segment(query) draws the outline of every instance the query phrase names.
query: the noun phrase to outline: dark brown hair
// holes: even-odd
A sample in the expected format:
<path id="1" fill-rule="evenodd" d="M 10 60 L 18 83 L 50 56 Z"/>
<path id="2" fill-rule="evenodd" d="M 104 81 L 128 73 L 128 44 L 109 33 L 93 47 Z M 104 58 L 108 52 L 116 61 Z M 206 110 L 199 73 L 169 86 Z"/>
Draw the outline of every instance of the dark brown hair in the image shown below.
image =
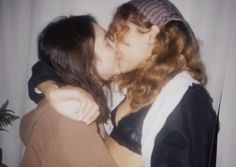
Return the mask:
<path id="1" fill-rule="evenodd" d="M 185 23 L 178 21 L 171 21 L 159 29 L 161 31 L 157 34 L 154 48 L 152 52 L 152 56 L 139 67 L 129 72 L 119 75 L 113 79 L 118 83 L 120 89 L 128 88 L 128 96 L 131 100 L 131 107 L 136 108 L 141 106 L 151 101 L 161 90 L 165 83 L 178 73 L 185 70 L 189 72 L 192 76 L 194 78 L 204 84 L 206 80 L 205 70 L 199 56 L 199 47 L 198 42 L 195 37 L 190 27 Z M 147 18 L 140 14 L 136 8 L 130 3 L 125 3 L 118 8 L 116 12 L 112 23 L 110 24 L 107 36 L 112 40 L 121 41 L 126 32 L 130 28 L 127 26 L 127 22 L 131 22 L 141 27 L 146 28 L 151 28 L 152 24 L 147 20 Z"/>
<path id="2" fill-rule="evenodd" d="M 70 85 L 77 86 L 83 89 L 89 93 L 93 98 L 100 108 L 100 115 L 97 121 L 99 122 L 104 121 L 108 118 L 109 111 L 107 105 L 106 98 L 104 94 L 100 80 L 98 80 L 99 76 L 96 76 L 97 73 L 95 68 L 94 59 L 94 46 L 95 40 L 94 23 L 97 23 L 92 16 L 86 15 L 80 16 L 60 17 L 54 20 L 45 27 L 43 31 L 39 34 L 38 41 L 38 56 L 41 61 L 49 65 L 57 74 L 59 78 L 57 83 L 62 86 L 66 85 Z"/>

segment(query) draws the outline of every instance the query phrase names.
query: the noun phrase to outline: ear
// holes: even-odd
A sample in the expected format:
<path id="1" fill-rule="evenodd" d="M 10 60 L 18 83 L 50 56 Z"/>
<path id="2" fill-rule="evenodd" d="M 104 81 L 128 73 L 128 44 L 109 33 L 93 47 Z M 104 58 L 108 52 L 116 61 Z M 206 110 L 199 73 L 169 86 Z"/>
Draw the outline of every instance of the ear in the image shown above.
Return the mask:
<path id="1" fill-rule="evenodd" d="M 156 35 L 160 32 L 160 28 L 155 25 L 153 25 L 150 30 L 149 33 L 149 43 L 152 44 L 156 41 Z"/>

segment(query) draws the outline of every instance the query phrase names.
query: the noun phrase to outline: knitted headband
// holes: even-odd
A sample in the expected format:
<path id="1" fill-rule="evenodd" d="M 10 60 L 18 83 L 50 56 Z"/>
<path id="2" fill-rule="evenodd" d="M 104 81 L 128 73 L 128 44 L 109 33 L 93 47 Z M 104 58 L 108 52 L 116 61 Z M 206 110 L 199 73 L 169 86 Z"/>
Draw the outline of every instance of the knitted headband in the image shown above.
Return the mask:
<path id="1" fill-rule="evenodd" d="M 174 20 L 179 21 L 186 22 L 185 20 L 179 11 L 170 1 L 166 0 L 131 0 L 130 3 L 135 6 L 138 10 L 140 14 L 144 15 L 151 23 L 160 27 L 164 26 L 166 24 L 170 21 Z"/>

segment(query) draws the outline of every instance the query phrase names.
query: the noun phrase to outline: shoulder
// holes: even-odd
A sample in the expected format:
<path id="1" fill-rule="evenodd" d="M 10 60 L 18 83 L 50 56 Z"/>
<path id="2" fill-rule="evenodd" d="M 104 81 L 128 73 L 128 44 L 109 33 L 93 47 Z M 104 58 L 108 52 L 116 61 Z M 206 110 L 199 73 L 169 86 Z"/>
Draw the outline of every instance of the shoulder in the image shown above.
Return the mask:
<path id="1" fill-rule="evenodd" d="M 36 107 L 36 108 L 31 111 L 30 111 L 23 116 L 21 120 L 21 129 L 23 130 L 27 129 L 31 131 L 35 129 L 44 127 L 45 126 L 51 127 L 55 126 L 54 128 L 57 126 L 60 119 L 60 115 L 54 110 L 46 100 L 47 99 L 44 99 L 39 102 L 39 103 Z M 47 130 L 50 128 L 46 128 Z"/>
<path id="2" fill-rule="evenodd" d="M 152 154 L 152 166 L 156 166 L 156 164 L 167 164 L 171 166 L 193 166 L 193 163 L 200 161 L 205 163 L 204 157 L 207 157 L 207 153 L 209 148 L 209 143 L 213 134 L 215 126 L 216 120 L 216 115 L 212 107 L 212 100 L 209 95 L 205 88 L 201 85 L 197 84 L 194 84 L 188 88 L 188 89 L 179 103 L 171 113 L 168 117 L 165 123 L 160 132 L 156 135 L 155 142 Z"/>
<path id="3" fill-rule="evenodd" d="M 201 106 L 210 107 L 211 109 L 212 103 L 212 99 L 206 89 L 202 85 L 198 84 L 193 84 L 193 85 L 189 87 L 182 99 L 179 105 L 189 103 L 193 106 L 196 107 L 203 107 Z"/>
<path id="4" fill-rule="evenodd" d="M 20 136 L 25 145 L 26 144 L 30 141 L 34 139 L 38 136 L 42 136 L 42 134 L 47 132 L 48 131 L 52 131 L 54 134 L 58 121 L 57 117 L 52 117 L 52 110 L 50 106 L 46 100 L 42 100 L 37 106 L 36 108 L 31 111 L 30 111 L 23 116 L 21 120 L 20 127 Z"/>
<path id="5" fill-rule="evenodd" d="M 206 89 L 202 85 L 198 84 L 192 84 L 194 85 L 190 86 L 184 95 L 180 102 L 176 107 L 174 111 L 172 112 L 172 116 L 176 117 L 180 116 L 184 116 L 190 119 L 191 118 L 195 121 L 215 121 L 216 117 L 215 111 L 214 110 L 212 106 L 212 99 Z"/>
<path id="6" fill-rule="evenodd" d="M 213 132 L 216 121 L 216 114 L 212 106 L 212 100 L 204 87 L 198 84 L 192 84 L 186 92 L 180 102 L 170 114 L 161 130 L 157 135 L 155 145 L 162 143 L 180 143 L 180 141 L 186 144 L 187 143 L 189 144 L 200 136 L 204 136 L 206 137 Z"/>
<path id="7" fill-rule="evenodd" d="M 214 124 L 216 120 L 216 114 L 212 106 L 212 99 L 207 91 L 202 85 L 198 84 L 192 84 L 194 85 L 190 86 L 178 104 L 168 117 L 167 119 L 164 127 L 171 127 L 175 129 L 182 128 L 187 126 L 191 126 L 191 127 L 196 125 L 203 126 L 207 126 L 210 124 Z"/>

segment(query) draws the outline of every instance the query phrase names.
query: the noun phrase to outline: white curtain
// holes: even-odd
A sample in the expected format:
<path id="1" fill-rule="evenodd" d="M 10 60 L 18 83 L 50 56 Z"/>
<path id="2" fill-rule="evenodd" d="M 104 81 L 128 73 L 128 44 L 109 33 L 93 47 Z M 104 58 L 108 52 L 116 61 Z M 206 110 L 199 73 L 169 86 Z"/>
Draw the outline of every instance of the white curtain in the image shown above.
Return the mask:
<path id="1" fill-rule="evenodd" d="M 17 115 L 21 116 L 35 106 L 29 99 L 27 93 L 27 82 L 31 72 L 31 66 L 37 60 L 36 43 L 37 34 L 48 22 L 59 15 L 84 14 L 90 13 L 95 16 L 100 24 L 106 28 L 110 21 L 116 7 L 127 0 L 58 0 L 0 0 L 0 106 L 6 99 L 10 100 L 9 108 L 15 111 Z M 236 105 L 236 91 L 233 87 L 236 82 L 236 76 L 234 73 L 236 69 L 236 0 L 172 0 L 178 7 L 189 22 L 201 43 L 202 56 L 205 63 L 208 75 L 208 82 L 207 87 L 214 100 L 214 106 L 217 110 L 220 101 L 221 89 L 223 90 L 222 96 L 220 116 L 220 130 L 218 144 L 217 167 L 230 167 L 235 166 L 236 160 L 234 156 L 236 153 L 236 147 L 233 142 L 236 137 L 236 126 L 234 126 L 234 118 L 236 118 L 236 112 L 232 112 Z M 16 120 L 8 130 L 10 132 L 0 132 L 0 146 L 3 150 L 3 162 L 10 167 L 18 167 L 22 157 L 23 147 L 19 137 L 19 126 L 20 120 Z"/>

